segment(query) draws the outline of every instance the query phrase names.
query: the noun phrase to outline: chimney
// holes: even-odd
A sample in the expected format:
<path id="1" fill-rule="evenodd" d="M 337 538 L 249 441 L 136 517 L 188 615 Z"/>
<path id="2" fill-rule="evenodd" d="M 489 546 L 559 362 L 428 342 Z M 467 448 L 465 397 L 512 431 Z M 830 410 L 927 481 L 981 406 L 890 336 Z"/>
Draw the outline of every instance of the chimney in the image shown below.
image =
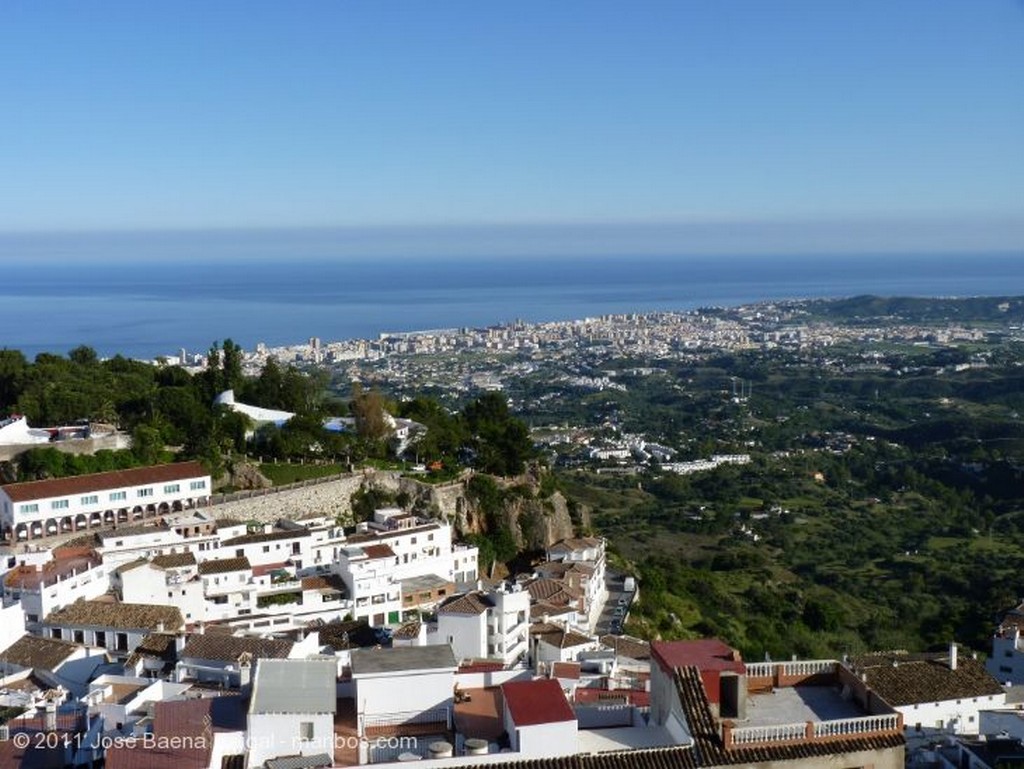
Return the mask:
<path id="1" fill-rule="evenodd" d="M 957 647 L 955 641 L 951 641 L 949 649 L 949 666 L 951 671 L 957 671 Z"/>
<path id="2" fill-rule="evenodd" d="M 56 731 L 57 725 L 57 703 L 52 699 L 47 699 L 44 706 L 44 731 L 49 732 Z"/>

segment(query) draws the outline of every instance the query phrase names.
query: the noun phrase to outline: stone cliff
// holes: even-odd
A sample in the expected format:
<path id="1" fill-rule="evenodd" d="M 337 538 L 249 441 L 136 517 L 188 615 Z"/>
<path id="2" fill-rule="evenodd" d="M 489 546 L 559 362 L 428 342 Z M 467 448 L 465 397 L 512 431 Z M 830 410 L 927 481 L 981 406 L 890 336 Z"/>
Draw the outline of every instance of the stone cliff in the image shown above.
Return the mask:
<path id="1" fill-rule="evenodd" d="M 485 476 L 499 492 L 485 502 L 470 492 L 472 473 L 467 473 L 457 480 L 443 484 L 430 484 L 398 473 L 368 469 L 319 483 L 273 492 L 256 492 L 259 496 L 234 495 L 233 499 L 215 504 L 210 508 L 216 517 L 273 522 L 282 517 L 298 518 L 316 514 L 336 517 L 347 526 L 353 523 L 353 498 L 360 493 L 376 492 L 377 496 L 424 516 L 446 521 L 452 525 L 460 536 L 473 534 L 488 535 L 506 528 L 520 549 L 541 549 L 560 539 L 573 536 L 574 528 L 566 498 L 558 491 L 542 496 L 540 478 L 528 475 L 513 481 Z"/>

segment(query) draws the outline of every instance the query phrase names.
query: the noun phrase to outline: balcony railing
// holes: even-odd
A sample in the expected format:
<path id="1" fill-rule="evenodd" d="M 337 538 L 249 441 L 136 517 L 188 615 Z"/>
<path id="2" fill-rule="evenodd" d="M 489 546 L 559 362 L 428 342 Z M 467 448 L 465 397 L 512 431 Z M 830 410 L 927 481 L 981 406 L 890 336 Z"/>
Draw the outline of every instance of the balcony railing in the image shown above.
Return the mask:
<path id="1" fill-rule="evenodd" d="M 792 723 L 779 725 L 742 727 L 731 729 L 729 744 L 736 746 L 767 743 L 803 741 L 806 737 L 806 723 Z"/>
<path id="2" fill-rule="evenodd" d="M 726 747 L 756 745 L 793 742 L 811 742 L 873 734 L 901 732 L 902 724 L 899 714 L 893 713 L 825 721 L 742 727 L 723 727 L 723 741 Z"/>
<path id="3" fill-rule="evenodd" d="M 368 715 L 364 714 L 359 715 L 360 729 L 360 734 L 366 734 L 368 730 L 385 729 L 391 729 L 402 726 L 431 724 L 444 725 L 445 730 L 451 728 L 451 712 L 449 708 L 444 707 L 418 711 L 394 712 Z"/>
<path id="4" fill-rule="evenodd" d="M 782 676 L 796 676 L 811 675 L 835 672 L 837 662 L 833 660 L 797 660 L 794 661 L 745 663 L 747 677 L 774 677 L 776 670 Z"/>
<path id="5" fill-rule="evenodd" d="M 854 735 L 866 733 L 896 731 L 900 729 L 899 714 L 894 713 L 819 722 L 814 724 L 814 738 Z"/>

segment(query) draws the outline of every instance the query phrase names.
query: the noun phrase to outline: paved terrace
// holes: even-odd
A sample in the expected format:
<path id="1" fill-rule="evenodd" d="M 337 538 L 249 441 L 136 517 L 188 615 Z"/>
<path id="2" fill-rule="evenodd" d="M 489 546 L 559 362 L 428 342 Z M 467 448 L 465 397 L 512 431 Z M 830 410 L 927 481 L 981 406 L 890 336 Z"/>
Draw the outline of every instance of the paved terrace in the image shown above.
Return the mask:
<path id="1" fill-rule="evenodd" d="M 746 719 L 733 719 L 737 726 L 762 726 L 835 720 L 860 717 L 865 715 L 858 705 L 841 697 L 839 690 L 825 686 L 797 686 L 775 689 L 771 694 L 755 694 L 748 696 Z"/>

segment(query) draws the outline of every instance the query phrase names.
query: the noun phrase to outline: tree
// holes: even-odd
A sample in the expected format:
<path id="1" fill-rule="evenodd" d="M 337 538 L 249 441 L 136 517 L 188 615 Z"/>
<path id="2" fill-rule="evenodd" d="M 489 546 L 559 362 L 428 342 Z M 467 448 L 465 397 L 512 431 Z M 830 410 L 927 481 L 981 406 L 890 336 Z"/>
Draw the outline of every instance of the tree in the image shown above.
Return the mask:
<path id="1" fill-rule="evenodd" d="M 242 366 L 243 350 L 229 338 L 224 340 L 222 347 L 222 377 L 223 389 L 239 390 L 243 382 Z"/>
<path id="2" fill-rule="evenodd" d="M 505 397 L 497 393 L 487 393 L 467 405 L 461 413 L 471 437 L 470 446 L 476 454 L 475 464 L 481 471 L 501 475 L 515 475 L 522 472 L 528 459 L 535 455 L 526 424 L 510 414 Z"/>
<path id="3" fill-rule="evenodd" d="M 158 464 L 161 460 L 163 452 L 163 442 L 160 430 L 152 426 L 140 424 L 132 431 L 132 452 L 140 464 L 148 466 Z"/>
<path id="4" fill-rule="evenodd" d="M 385 408 L 385 400 L 378 390 L 363 391 L 359 383 L 354 383 L 353 388 L 353 398 L 350 405 L 351 411 L 355 420 L 357 435 L 362 439 L 373 442 L 385 440 L 393 430 Z"/>
<path id="5" fill-rule="evenodd" d="M 91 347 L 85 345 L 81 345 L 71 350 L 68 354 L 68 358 L 74 363 L 80 366 L 92 366 L 98 364 L 98 357 L 96 351 Z"/>

